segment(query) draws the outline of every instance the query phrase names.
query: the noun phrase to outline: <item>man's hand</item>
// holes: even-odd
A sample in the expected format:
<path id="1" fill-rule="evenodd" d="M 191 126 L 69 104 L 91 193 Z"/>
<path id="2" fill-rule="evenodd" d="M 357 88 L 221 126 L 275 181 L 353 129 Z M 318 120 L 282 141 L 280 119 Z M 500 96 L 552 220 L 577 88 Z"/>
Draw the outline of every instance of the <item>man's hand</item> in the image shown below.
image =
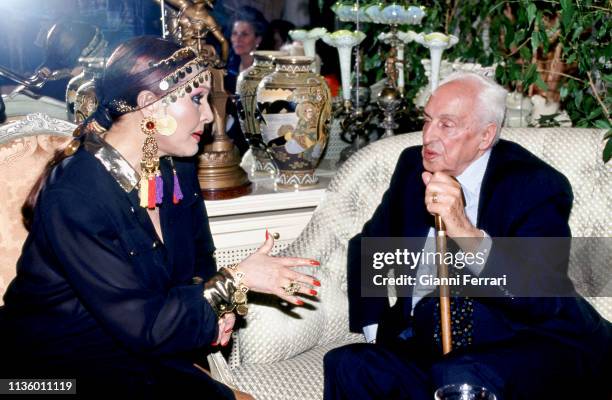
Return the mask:
<path id="1" fill-rule="evenodd" d="M 473 237 L 482 238 L 483 234 L 480 230 L 473 226 L 466 215 L 461 186 L 457 180 L 449 175 L 442 172 L 431 173 L 426 171 L 422 175 L 423 182 L 426 186 L 425 195 L 425 204 L 429 213 L 440 215 L 446 227 L 446 232 L 449 237 L 454 238 L 468 238 Z"/>

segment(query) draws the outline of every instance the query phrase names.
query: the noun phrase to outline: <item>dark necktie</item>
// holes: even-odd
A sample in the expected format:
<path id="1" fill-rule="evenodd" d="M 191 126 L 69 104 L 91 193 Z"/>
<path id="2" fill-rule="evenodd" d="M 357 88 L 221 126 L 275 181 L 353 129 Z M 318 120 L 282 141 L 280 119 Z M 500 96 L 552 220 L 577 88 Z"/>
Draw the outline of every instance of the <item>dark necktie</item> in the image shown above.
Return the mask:
<path id="1" fill-rule="evenodd" d="M 462 348 L 472 344 L 473 328 L 473 298 L 462 296 L 459 290 L 451 285 L 450 296 L 451 294 L 451 323 L 452 345 L 453 349 Z M 441 349 L 441 329 L 440 306 L 439 296 L 437 296 L 434 307 L 434 329 L 433 338 L 436 345 Z M 449 267 L 449 277 L 457 277 L 459 270 L 451 265 Z M 451 251 L 456 254 L 459 249 L 455 246 L 453 241 L 449 241 L 447 251 Z"/>
<path id="2" fill-rule="evenodd" d="M 473 324 L 473 300 L 468 297 L 451 297 L 451 323 L 452 343 L 453 349 L 465 347 L 472 344 Z M 437 297 L 434 308 L 434 331 L 433 338 L 437 346 L 441 349 L 441 331 L 439 298 Z"/>

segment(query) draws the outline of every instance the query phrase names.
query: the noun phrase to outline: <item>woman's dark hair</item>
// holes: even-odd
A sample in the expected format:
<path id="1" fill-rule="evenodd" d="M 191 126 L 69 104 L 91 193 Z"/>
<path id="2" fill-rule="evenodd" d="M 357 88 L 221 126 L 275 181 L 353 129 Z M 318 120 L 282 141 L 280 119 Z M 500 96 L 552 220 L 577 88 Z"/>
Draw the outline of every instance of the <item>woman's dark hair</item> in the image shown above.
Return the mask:
<path id="1" fill-rule="evenodd" d="M 248 22 L 253 28 L 256 36 L 264 38 L 268 35 L 268 31 L 269 23 L 261 12 L 257 9 L 250 6 L 241 7 L 241 8 L 233 17 L 231 26 L 233 26 L 235 22 L 240 21 Z"/>
<path id="2" fill-rule="evenodd" d="M 154 63 L 168 57 L 181 48 L 177 43 L 154 36 L 139 36 L 131 39 L 118 46 L 113 52 L 107 61 L 103 75 L 95 84 L 99 105 L 96 111 L 84 122 L 85 126 L 89 121 L 94 120 L 107 130 L 122 114 L 109 105 L 114 100 L 124 100 L 129 106 L 137 107 L 137 98 L 140 92 L 147 90 L 152 92 L 157 96 L 163 96 L 164 92 L 159 88 L 158 84 L 164 77 L 190 60 L 184 59 L 170 65 L 166 64 L 155 68 L 149 66 L 150 62 Z"/>
<path id="3" fill-rule="evenodd" d="M 164 63 L 157 67 L 152 67 L 149 63 L 155 63 L 170 56 L 181 48 L 178 44 L 155 36 L 142 36 L 133 38 L 120 45 L 113 51 L 106 64 L 102 78 L 96 82 L 95 86 L 99 104 L 95 112 L 79 125 L 76 132 L 87 133 L 89 124 L 94 122 L 106 129 L 110 128 L 113 122 L 124 114 L 109 106 L 113 100 L 123 100 L 130 106 L 137 107 L 137 96 L 146 89 L 161 97 L 165 94 L 159 87 L 159 83 L 163 78 L 191 60 L 183 59 L 171 64 Z M 22 207 L 23 225 L 29 230 L 31 226 L 35 206 L 40 192 L 44 187 L 51 170 L 66 157 L 63 149 L 58 149 L 48 163 L 42 173 L 33 186 Z"/>

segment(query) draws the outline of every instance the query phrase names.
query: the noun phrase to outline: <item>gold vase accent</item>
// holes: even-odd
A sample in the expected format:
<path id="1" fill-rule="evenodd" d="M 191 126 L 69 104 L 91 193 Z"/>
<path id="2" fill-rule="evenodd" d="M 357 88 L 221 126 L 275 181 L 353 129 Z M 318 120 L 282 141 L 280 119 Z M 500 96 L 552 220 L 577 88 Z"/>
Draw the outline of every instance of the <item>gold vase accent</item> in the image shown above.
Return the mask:
<path id="1" fill-rule="evenodd" d="M 277 184 L 281 186 L 297 188 L 315 185 L 318 181 L 314 171 L 320 160 L 328 140 L 329 122 L 331 115 L 331 95 L 325 80 L 319 75 L 311 72 L 312 57 L 296 56 L 276 57 L 276 71 L 262 79 L 257 90 L 257 105 L 264 122 L 260 125 L 263 140 L 278 169 Z"/>
<path id="2" fill-rule="evenodd" d="M 248 141 L 255 160 L 255 165 L 254 172 L 258 172 L 267 174 L 276 172 L 276 168 L 271 157 L 266 151 L 266 147 L 262 139 L 257 112 L 256 92 L 259 82 L 266 76 L 275 71 L 274 61 L 276 57 L 287 56 L 288 52 L 278 51 L 255 51 L 250 54 L 254 57 L 253 65 L 245 70 L 238 76 L 236 88 L 236 92 L 239 97 L 239 110 L 238 114 L 242 131 Z"/>

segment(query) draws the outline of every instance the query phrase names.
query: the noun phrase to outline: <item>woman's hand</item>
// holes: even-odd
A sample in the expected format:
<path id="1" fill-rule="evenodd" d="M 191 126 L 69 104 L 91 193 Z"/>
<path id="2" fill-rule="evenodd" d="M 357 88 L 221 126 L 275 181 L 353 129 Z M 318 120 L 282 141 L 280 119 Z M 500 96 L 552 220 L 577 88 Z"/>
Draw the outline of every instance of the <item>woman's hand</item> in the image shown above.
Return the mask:
<path id="1" fill-rule="evenodd" d="M 211 344 L 214 346 L 219 345 L 226 346 L 230 340 L 236 318 L 235 313 L 226 313 L 219 319 L 218 323 L 219 327 L 217 339 Z"/>
<path id="2" fill-rule="evenodd" d="M 311 296 L 317 296 L 317 291 L 311 288 L 314 286 L 320 286 L 320 282 L 314 277 L 297 272 L 290 268 L 304 265 L 317 266 L 321 265 L 318 261 L 304 258 L 280 257 L 274 257 L 267 255 L 272 249 L 274 244 L 274 240 L 270 234 L 266 231 L 266 241 L 257 251 L 237 265 L 237 270 L 245 274 L 243 282 L 250 290 L 263 293 L 273 294 L 292 304 L 301 305 L 305 303 L 297 297 L 285 291 L 285 288 L 289 288 L 292 283 L 294 288 L 298 284 L 300 289 L 295 292 Z"/>

